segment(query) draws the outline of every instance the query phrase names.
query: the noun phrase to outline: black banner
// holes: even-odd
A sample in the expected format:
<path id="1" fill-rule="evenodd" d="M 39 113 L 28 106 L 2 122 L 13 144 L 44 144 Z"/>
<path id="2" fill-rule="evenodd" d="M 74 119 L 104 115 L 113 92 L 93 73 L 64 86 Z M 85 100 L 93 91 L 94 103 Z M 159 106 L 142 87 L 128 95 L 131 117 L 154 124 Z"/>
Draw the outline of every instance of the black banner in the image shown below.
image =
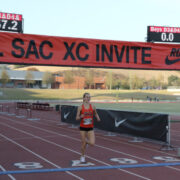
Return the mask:
<path id="1" fill-rule="evenodd" d="M 64 122 L 79 125 L 77 124 L 81 124 L 79 123 L 81 122 L 76 120 L 77 106 L 62 105 L 61 108 L 61 121 Z"/>
<path id="2" fill-rule="evenodd" d="M 99 115 L 101 120 L 100 122 L 94 121 L 95 122 L 95 126 L 96 128 L 108 131 L 115 132 L 132 135 L 138 137 L 148 138 L 151 139 L 160 141 L 167 142 L 167 137 L 168 129 L 167 131 L 168 123 L 168 115 L 164 114 L 148 113 L 122 111 L 107 110 L 97 109 L 97 111 Z M 65 122 L 75 124 L 80 124 L 80 121 L 76 121 L 76 117 L 77 107 L 73 106 L 70 106 L 65 105 L 61 106 L 61 118 L 63 122 Z"/>

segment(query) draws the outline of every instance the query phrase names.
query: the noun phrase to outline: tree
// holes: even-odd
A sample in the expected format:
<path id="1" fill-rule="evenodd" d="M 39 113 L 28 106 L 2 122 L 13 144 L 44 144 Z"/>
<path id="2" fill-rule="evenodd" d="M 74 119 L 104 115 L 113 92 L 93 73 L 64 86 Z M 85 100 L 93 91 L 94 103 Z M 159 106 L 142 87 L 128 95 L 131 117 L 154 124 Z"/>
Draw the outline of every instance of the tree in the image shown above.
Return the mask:
<path id="1" fill-rule="evenodd" d="M 129 78 L 127 78 L 122 80 L 121 79 L 121 84 L 120 88 L 123 89 L 130 89 Z"/>
<path id="2" fill-rule="evenodd" d="M 65 71 L 64 76 L 64 83 L 67 84 L 72 84 L 74 81 L 73 73 L 70 71 Z"/>
<path id="3" fill-rule="evenodd" d="M 159 75 L 157 78 L 157 82 L 158 86 L 159 89 L 163 89 L 163 88 L 166 83 L 163 75 Z"/>
<path id="4" fill-rule="evenodd" d="M 177 76 L 172 75 L 168 77 L 168 85 L 171 86 L 176 86 L 180 85 L 179 83 L 180 81 L 178 76 Z"/>
<path id="5" fill-rule="evenodd" d="M 85 78 L 85 86 L 88 88 L 92 88 L 92 87 L 94 84 L 94 71 L 95 70 L 91 69 L 87 71 Z"/>
<path id="6" fill-rule="evenodd" d="M 153 78 L 149 80 L 147 84 L 148 84 L 148 88 L 152 89 L 156 89 L 159 85 L 159 83 L 157 79 L 153 77 Z"/>
<path id="7" fill-rule="evenodd" d="M 9 70 L 9 67 L 8 66 L 3 64 L 4 65 L 0 65 L 0 69 L 5 70 Z"/>
<path id="8" fill-rule="evenodd" d="M 141 89 L 143 86 L 145 80 L 136 76 L 137 75 L 131 76 L 133 75 L 129 76 L 129 83 L 130 89 Z"/>
<path id="9" fill-rule="evenodd" d="M 27 87 L 32 87 L 32 86 L 35 82 L 34 77 L 31 71 L 26 71 L 26 75 L 25 78 Z"/>
<path id="10" fill-rule="evenodd" d="M 28 71 L 40 71 L 38 69 L 34 67 L 31 67 L 26 70 Z"/>
<path id="11" fill-rule="evenodd" d="M 112 89 L 119 89 L 121 86 L 121 79 L 117 79 L 119 78 L 113 80 Z"/>
<path id="12" fill-rule="evenodd" d="M 45 72 L 43 76 L 43 84 L 46 84 L 46 87 L 49 83 L 50 84 L 54 83 L 55 80 L 53 74 L 49 72 Z"/>
<path id="13" fill-rule="evenodd" d="M 27 67 L 27 65 L 15 65 L 15 67 L 14 65 L 15 69 L 22 68 L 23 67 Z"/>
<path id="14" fill-rule="evenodd" d="M 111 90 L 112 89 L 113 75 L 111 70 L 110 73 L 109 71 L 106 77 L 106 86 L 109 87 L 107 88 Z"/>
<path id="15" fill-rule="evenodd" d="M 6 70 L 7 69 L 3 69 L 1 75 L 1 79 L 0 80 L 3 85 L 4 88 L 5 84 L 7 84 L 8 83 L 10 79 L 8 74 Z"/>

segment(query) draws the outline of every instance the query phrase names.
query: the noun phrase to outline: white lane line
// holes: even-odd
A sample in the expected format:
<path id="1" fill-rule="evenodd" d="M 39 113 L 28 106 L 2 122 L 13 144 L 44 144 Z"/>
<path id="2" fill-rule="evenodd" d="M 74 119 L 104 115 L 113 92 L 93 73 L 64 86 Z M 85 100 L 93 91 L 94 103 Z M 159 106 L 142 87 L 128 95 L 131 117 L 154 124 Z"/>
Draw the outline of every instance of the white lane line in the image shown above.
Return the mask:
<path id="1" fill-rule="evenodd" d="M 16 123 L 22 124 L 26 126 L 28 126 L 44 131 L 49 133 L 54 134 L 61 136 L 66 137 L 70 139 L 72 139 L 76 141 L 80 141 L 79 139 L 71 137 L 72 136 L 69 136 L 62 134 L 57 133 L 53 131 L 48 130 L 40 128 L 41 127 L 37 127 L 26 123 L 16 121 Z M 114 152 L 121 154 L 123 154 L 137 159 L 145 161 L 151 163 L 157 163 L 153 161 L 151 161 L 143 158 L 137 157 L 139 156 L 134 156 L 130 154 L 129 154 L 119 151 L 106 147 L 102 146 L 96 144 L 95 146 L 108 150 Z M 174 169 L 172 170 L 180 171 L 180 169 L 174 168 L 176 167 L 167 166 L 167 168 Z M 37 122 L 33 122 L 36 123 L 44 125 L 43 123 Z M 143 148 L 141 149 L 146 149 L 151 150 L 148 148 Z M 9 121 L 13 121 L 11 120 L 8 118 L 7 118 Z M 125 144 L 129 145 L 130 144 L 124 143 Z M 165 153 L 163 154 L 167 154 L 169 153 Z M 133 146 L 135 146 L 134 144 Z M 155 151 L 154 149 L 153 151 Z"/>
<path id="2" fill-rule="evenodd" d="M 25 137 L 19 138 L 13 137 L 15 138 L 11 138 L 11 139 L 16 141 L 19 140 L 31 140 L 35 138 L 31 137 Z M 58 135 L 45 135 L 47 136 L 43 136 L 43 138 L 47 138 L 58 137 Z M 3 141 L 4 140 L 0 140 L 2 143 Z"/>
<path id="3" fill-rule="evenodd" d="M 55 132 L 44 129 L 30 125 L 26 123 L 16 121 L 16 123 L 23 124 L 23 125 L 32 127 L 46 132 L 59 135 L 60 136 L 66 137 L 77 141 L 81 141 L 79 139 L 68 136 L 63 134 L 64 135 Z M 118 151 L 117 151 L 113 149 L 98 145 L 94 145 L 104 149 L 114 152 L 121 154 L 124 154 L 128 156 L 132 157 L 148 162 L 153 163 L 157 163 L 153 161 L 152 161 L 142 158 L 141 158 L 137 156 L 133 156 L 133 155 Z M 168 166 L 166 167 L 174 170 L 179 171 L 180 171 L 180 169 L 174 167 Z M 37 122 L 33 122 L 36 123 L 44 125 L 43 123 Z M 142 149 L 146 149 L 150 150 L 149 148 L 145 148 L 141 147 Z M 161 153 L 165 154 L 169 154 L 167 153 L 161 152 Z M 125 144 L 129 145 L 130 144 L 124 143 Z M 154 150 L 152 150 L 156 152 L 158 151 Z M 130 146 L 134 146 L 136 145 L 132 145 Z M 12 121 L 11 119 L 10 121 Z M 136 147 L 138 147 L 137 145 Z M 8 119 L 9 121 L 9 118 Z"/>
<path id="4" fill-rule="evenodd" d="M 3 125 L 15 130 L 31 136 L 35 138 L 40 139 L 40 140 L 56 146 L 69 151 L 77 154 L 79 155 L 82 154 L 78 152 L 74 150 L 73 150 L 61 145 L 57 144 L 53 142 L 40 137 L 27 132 L 13 127 L 4 123 L 0 123 L 0 124 L 4 124 Z M 150 179 L 135 173 L 133 173 L 129 171 L 122 169 L 117 169 L 119 170 L 132 175 L 138 177 L 142 179 L 148 180 L 152 180 Z M 108 166 L 112 166 L 111 165 L 102 161 L 101 161 L 89 156 L 87 156 L 88 158 L 100 163 Z M 18 144 L 21 146 L 23 145 Z"/>
<path id="5" fill-rule="evenodd" d="M 8 174 L 7 174 L 10 178 L 12 180 L 16 180 L 12 175 Z M 4 172 L 7 170 L 4 168 L 2 168 L 4 167 L 0 165 L 0 169 Z"/>
<path id="6" fill-rule="evenodd" d="M 12 143 L 18 146 L 32 154 L 48 163 L 57 168 L 61 168 L 61 167 L 53 163 L 45 158 L 34 152 L 22 145 L 7 137 L 0 133 L 0 136 L 6 139 Z M 78 176 L 77 176 L 74 174 L 68 171 L 66 171 L 66 173 L 80 180 L 84 180 L 84 179 Z"/>

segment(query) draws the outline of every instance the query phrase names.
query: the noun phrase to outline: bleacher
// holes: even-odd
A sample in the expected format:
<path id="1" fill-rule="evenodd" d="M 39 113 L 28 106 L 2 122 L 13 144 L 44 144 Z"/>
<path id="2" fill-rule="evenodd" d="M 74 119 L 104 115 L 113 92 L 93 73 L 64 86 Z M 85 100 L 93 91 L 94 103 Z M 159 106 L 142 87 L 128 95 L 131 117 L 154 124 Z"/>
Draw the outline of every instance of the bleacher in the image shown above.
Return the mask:
<path id="1" fill-rule="evenodd" d="M 43 110 L 48 111 L 53 110 L 53 106 L 52 108 L 49 103 L 41 103 L 37 102 L 35 103 L 21 102 L 17 102 L 17 106 L 18 108 L 22 108 L 36 110 Z"/>
<path id="2" fill-rule="evenodd" d="M 26 109 L 30 108 L 31 104 L 27 102 L 17 102 L 17 103 L 16 107 L 21 108 L 25 108 Z"/>

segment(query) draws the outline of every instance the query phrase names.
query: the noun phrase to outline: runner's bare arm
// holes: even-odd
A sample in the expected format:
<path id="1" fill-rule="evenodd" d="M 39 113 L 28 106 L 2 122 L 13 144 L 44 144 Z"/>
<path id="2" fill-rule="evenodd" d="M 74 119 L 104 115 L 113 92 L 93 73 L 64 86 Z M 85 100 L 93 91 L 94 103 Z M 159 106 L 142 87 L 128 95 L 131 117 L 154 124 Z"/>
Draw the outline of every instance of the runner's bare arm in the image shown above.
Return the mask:
<path id="1" fill-rule="evenodd" d="M 96 107 L 93 105 L 94 114 L 98 122 L 99 120 L 100 122 L 100 118 L 96 110 Z"/>
<path id="2" fill-rule="evenodd" d="M 76 119 L 76 120 L 80 120 L 82 117 L 81 112 L 82 106 L 79 106 L 77 110 Z"/>

